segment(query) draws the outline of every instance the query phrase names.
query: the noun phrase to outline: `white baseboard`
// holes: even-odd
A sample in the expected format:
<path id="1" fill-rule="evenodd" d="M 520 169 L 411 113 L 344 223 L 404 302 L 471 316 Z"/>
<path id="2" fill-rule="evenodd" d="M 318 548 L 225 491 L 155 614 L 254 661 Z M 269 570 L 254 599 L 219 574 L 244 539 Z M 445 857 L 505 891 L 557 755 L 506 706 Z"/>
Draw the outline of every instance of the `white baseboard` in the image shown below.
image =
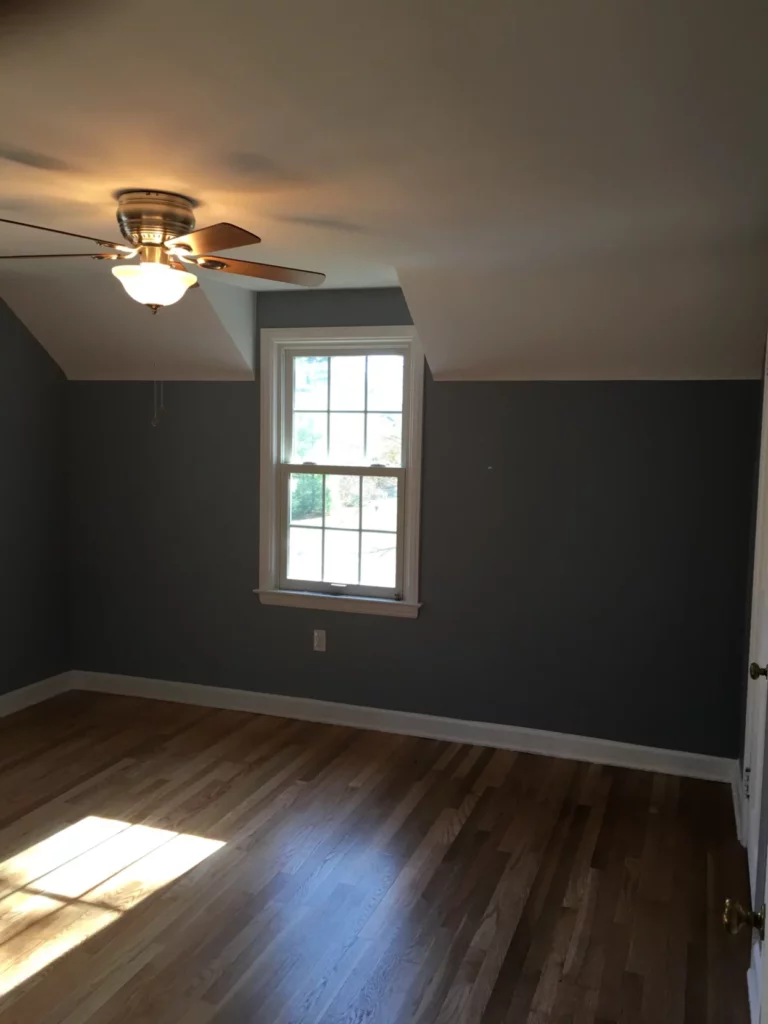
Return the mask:
<path id="1" fill-rule="evenodd" d="M 8 715 L 66 691 L 77 689 L 154 699 L 296 719 L 485 746 L 727 783 L 732 787 L 737 828 L 741 836 L 741 824 L 737 762 L 730 759 L 495 723 L 480 722 L 289 696 L 131 676 L 74 670 L 41 681 L 0 696 L 0 716 Z"/>
<path id="2" fill-rule="evenodd" d="M 464 720 L 235 689 L 112 674 L 78 671 L 71 674 L 73 688 L 263 714 L 485 746 L 702 779 L 733 783 L 735 762 L 730 759 L 507 725 Z"/>
<path id="3" fill-rule="evenodd" d="M 46 678 L 37 682 L 18 688 L 0 696 L 0 717 L 6 716 L 41 702 L 68 690 L 76 688 L 72 672 L 65 672 L 58 675 Z"/>

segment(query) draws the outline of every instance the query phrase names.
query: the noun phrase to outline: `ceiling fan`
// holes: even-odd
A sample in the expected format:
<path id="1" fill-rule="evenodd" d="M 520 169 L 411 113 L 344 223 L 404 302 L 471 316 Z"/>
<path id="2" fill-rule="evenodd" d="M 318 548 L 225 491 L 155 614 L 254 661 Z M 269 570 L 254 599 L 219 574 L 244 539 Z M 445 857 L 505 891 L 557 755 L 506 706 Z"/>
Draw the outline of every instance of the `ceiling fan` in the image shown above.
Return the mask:
<path id="1" fill-rule="evenodd" d="M 130 245 L 4 218 L 0 222 L 92 241 L 111 251 L 95 253 L 65 253 L 5 256 L 0 259 L 72 258 L 87 257 L 99 260 L 124 261 L 139 256 L 138 264 L 115 266 L 112 270 L 130 297 L 148 306 L 155 314 L 159 308 L 179 301 L 189 288 L 197 284 L 197 277 L 183 268 L 186 263 L 201 269 L 312 287 L 322 284 L 326 276 L 321 273 L 211 255 L 216 252 L 261 242 L 258 236 L 238 226 L 223 222 L 195 230 L 194 200 L 176 193 L 142 190 L 126 190 L 117 194 L 117 219 L 122 235 Z"/>

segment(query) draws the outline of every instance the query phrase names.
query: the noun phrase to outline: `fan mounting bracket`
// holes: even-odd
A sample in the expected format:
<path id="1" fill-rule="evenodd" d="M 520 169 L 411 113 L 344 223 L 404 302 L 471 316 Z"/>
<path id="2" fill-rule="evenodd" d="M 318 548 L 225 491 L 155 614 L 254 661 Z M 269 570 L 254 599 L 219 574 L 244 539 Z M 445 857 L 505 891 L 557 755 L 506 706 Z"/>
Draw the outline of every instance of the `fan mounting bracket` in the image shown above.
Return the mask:
<path id="1" fill-rule="evenodd" d="M 160 246 L 176 237 L 187 234 L 195 228 L 194 210 L 197 204 L 195 200 L 180 194 L 154 190 L 124 190 L 115 194 L 118 202 L 117 219 L 122 236 L 134 246 Z"/>

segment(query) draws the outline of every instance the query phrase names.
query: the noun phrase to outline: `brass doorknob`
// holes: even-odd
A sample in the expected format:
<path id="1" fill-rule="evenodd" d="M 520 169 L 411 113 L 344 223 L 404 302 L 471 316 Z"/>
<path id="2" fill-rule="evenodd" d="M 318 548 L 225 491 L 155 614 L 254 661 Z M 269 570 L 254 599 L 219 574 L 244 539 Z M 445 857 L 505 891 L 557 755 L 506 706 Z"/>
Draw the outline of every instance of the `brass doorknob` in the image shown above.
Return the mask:
<path id="1" fill-rule="evenodd" d="M 750 664 L 749 671 L 750 676 L 753 680 L 757 680 L 759 677 L 764 676 L 768 678 L 768 667 L 761 668 L 757 663 L 754 662 Z"/>
<path id="2" fill-rule="evenodd" d="M 737 934 L 746 924 L 757 930 L 762 941 L 764 939 L 766 907 L 762 906 L 758 913 L 744 908 L 737 900 L 726 899 L 723 914 L 723 923 L 726 930 L 733 935 Z"/>

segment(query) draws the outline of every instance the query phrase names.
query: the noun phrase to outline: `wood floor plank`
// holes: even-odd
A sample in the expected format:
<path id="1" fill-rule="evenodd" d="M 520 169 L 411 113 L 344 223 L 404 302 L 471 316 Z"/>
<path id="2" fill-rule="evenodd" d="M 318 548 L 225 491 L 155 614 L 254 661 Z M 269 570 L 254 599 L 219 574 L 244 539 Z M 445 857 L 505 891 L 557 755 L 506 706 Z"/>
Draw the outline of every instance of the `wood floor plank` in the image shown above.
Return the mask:
<path id="1" fill-rule="evenodd" d="M 747 1024 L 745 983 L 749 938 L 727 938 L 717 918 L 725 895 L 746 898 L 745 855 L 735 839 L 728 786 L 478 747 L 131 698 L 69 693 L 0 721 L 0 992 L 0 1024 L 412 1024 Z"/>

